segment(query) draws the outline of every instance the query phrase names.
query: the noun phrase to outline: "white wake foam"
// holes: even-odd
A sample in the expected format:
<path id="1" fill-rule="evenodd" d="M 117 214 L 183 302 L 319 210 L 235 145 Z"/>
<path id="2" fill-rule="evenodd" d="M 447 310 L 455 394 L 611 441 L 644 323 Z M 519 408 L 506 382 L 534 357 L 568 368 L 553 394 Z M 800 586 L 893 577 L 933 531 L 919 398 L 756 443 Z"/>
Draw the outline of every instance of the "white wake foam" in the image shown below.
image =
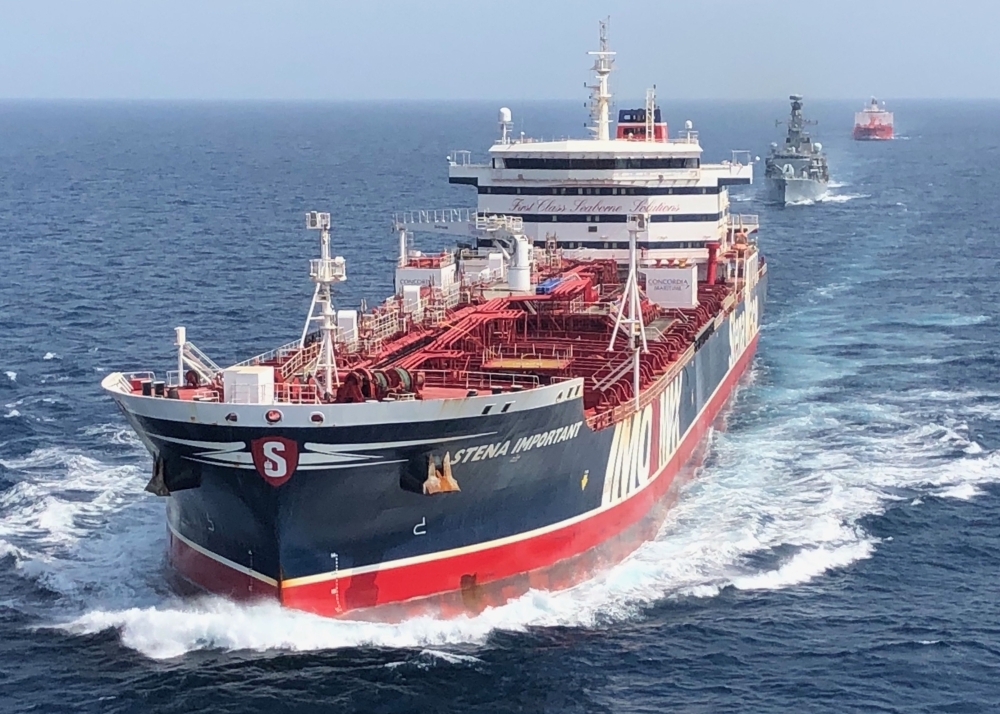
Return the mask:
<path id="1" fill-rule="evenodd" d="M 16 382 L 17 376 L 17 372 L 9 370 L 4 372 L 10 382 Z"/>
<path id="2" fill-rule="evenodd" d="M 144 582 L 156 574 L 156 564 L 161 561 L 164 545 L 162 505 L 145 497 L 143 474 L 138 465 L 145 460 L 137 448 L 129 447 L 130 457 L 125 463 L 111 464 L 67 448 L 41 448 L 22 458 L 2 459 L 0 463 L 16 479 L 14 485 L 0 493 L 0 551 L 15 556 L 17 573 L 66 598 L 62 604 L 70 608 L 86 606 L 87 598 L 96 594 L 120 603 L 135 602 L 137 595 L 148 596 L 135 576 L 137 570 L 145 572 L 137 579 Z"/>
<path id="3" fill-rule="evenodd" d="M 827 194 L 819 198 L 817 202 L 828 203 L 844 203 L 852 200 L 859 199 L 870 198 L 871 194 L 855 193 L 849 194 Z"/>
<path id="4" fill-rule="evenodd" d="M 954 498 L 962 500 L 969 500 L 977 496 L 982 495 L 983 491 L 974 484 L 968 483 L 963 483 L 950 486 L 941 490 L 937 495 L 943 498 Z"/>
<path id="5" fill-rule="evenodd" d="M 815 199 L 806 199 L 795 201 L 790 201 L 785 204 L 788 206 L 809 206 L 821 203 L 830 203 L 837 204 L 859 199 L 871 198 L 870 194 L 855 193 L 843 194 L 835 194 L 827 193 Z"/>
<path id="6" fill-rule="evenodd" d="M 744 576 L 739 576 L 733 579 L 733 585 L 739 590 L 772 590 L 806 583 L 828 571 L 847 566 L 856 561 L 869 557 L 874 550 L 874 540 L 860 537 L 857 541 L 831 547 L 823 546 L 802 550 L 778 568 Z"/>
<path id="7" fill-rule="evenodd" d="M 955 327 L 980 325 L 991 321 L 992 317 L 988 315 L 965 315 L 949 313 L 944 314 L 938 313 L 928 313 L 919 316 L 915 316 L 907 320 L 908 324 L 920 326 Z"/>
<path id="8" fill-rule="evenodd" d="M 462 617 L 451 620 L 417 618 L 395 625 L 331 619 L 283 609 L 276 604 L 241 605 L 218 598 L 207 598 L 198 601 L 116 611 L 93 611 L 66 625 L 65 630 L 78 633 L 92 633 L 115 627 L 120 631 L 123 644 L 153 658 L 175 657 L 196 649 L 312 651 L 361 646 L 404 648 L 444 647 L 456 643 L 481 643 L 495 628 L 507 626 L 511 620 L 504 613 L 505 608 L 489 611 L 477 617 Z"/>

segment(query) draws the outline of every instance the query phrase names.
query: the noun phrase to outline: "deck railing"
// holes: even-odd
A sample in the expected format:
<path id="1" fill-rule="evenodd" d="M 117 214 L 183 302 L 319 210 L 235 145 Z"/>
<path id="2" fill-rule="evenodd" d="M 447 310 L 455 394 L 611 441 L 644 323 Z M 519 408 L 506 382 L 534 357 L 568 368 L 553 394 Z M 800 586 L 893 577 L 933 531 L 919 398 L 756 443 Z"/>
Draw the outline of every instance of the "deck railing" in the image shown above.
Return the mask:
<path id="1" fill-rule="evenodd" d="M 506 358 L 515 359 L 529 358 L 534 359 L 573 360 L 573 345 L 569 344 L 566 348 L 555 345 L 537 345 L 533 343 L 521 344 L 487 346 L 482 353 L 484 362 L 495 359 L 502 359 Z"/>
<path id="2" fill-rule="evenodd" d="M 727 228 L 731 231 L 737 231 L 744 230 L 749 233 L 759 230 L 759 216 L 755 214 L 729 214 L 727 221 Z"/>
<path id="3" fill-rule="evenodd" d="M 119 390 L 129 394 L 132 390 L 132 381 L 155 381 L 156 377 L 155 373 L 151 371 L 138 371 L 134 372 L 121 373 L 118 381 L 118 385 Z"/>
<path id="4" fill-rule="evenodd" d="M 420 370 L 424 376 L 424 385 L 435 387 L 448 387 L 470 389 L 484 389 L 520 387 L 524 389 L 538 388 L 539 384 L 538 376 L 509 373 L 481 372 L 456 370 Z"/>
<path id="5" fill-rule="evenodd" d="M 671 365 L 664 374 L 645 387 L 640 396 L 638 410 L 642 409 L 653 401 L 677 375 L 693 356 L 695 349 L 693 343 Z M 624 419 L 637 411 L 634 398 L 610 408 L 600 411 L 588 417 L 588 425 L 593 429 L 599 429 Z"/>
<path id="6" fill-rule="evenodd" d="M 300 340 L 295 340 L 281 346 L 234 364 L 233 367 L 254 366 L 278 360 L 294 350 L 298 349 L 300 344 Z"/>
<path id="7" fill-rule="evenodd" d="M 313 362 L 318 357 L 321 347 L 321 343 L 316 341 L 304 348 L 296 350 L 290 359 L 288 359 L 282 363 L 280 368 L 281 374 L 284 379 L 290 379 L 301 372 L 304 372 L 307 366 Z"/>
<path id="8" fill-rule="evenodd" d="M 476 230 L 489 232 L 504 229 L 511 233 L 517 234 L 523 232 L 523 217 L 499 214 L 474 214 Z"/>
<path id="9" fill-rule="evenodd" d="M 447 208 L 443 209 L 419 210 L 397 212 L 393 214 L 394 231 L 416 225 L 427 225 L 451 223 L 472 223 L 475 219 L 475 211 L 467 208 Z"/>

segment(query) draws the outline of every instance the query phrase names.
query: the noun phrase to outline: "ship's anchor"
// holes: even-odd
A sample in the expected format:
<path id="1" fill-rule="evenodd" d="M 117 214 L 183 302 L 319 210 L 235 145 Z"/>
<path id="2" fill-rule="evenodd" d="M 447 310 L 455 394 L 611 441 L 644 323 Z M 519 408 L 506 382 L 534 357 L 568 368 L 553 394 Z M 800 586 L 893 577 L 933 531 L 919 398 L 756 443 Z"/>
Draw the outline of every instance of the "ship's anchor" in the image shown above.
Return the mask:
<path id="1" fill-rule="evenodd" d="M 438 493 L 456 492 L 461 490 L 457 482 L 452 475 L 450 460 L 450 451 L 442 458 L 442 466 L 440 470 L 438 469 L 433 455 L 428 455 L 428 474 L 422 488 L 425 495 L 432 495 Z"/>
<path id="2" fill-rule="evenodd" d="M 158 496 L 164 497 L 170 495 L 170 491 L 166 485 L 164 479 L 164 459 L 160 456 L 156 456 L 153 462 L 152 475 L 145 488 L 146 491 Z"/>

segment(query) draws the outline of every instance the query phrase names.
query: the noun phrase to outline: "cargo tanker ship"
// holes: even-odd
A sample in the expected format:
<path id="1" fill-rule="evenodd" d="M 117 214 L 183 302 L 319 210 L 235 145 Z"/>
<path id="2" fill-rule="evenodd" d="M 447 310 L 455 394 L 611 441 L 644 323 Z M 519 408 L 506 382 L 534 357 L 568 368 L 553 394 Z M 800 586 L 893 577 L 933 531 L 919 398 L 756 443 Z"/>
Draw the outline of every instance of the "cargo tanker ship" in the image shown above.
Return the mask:
<path id="1" fill-rule="evenodd" d="M 860 111 L 855 113 L 855 122 L 853 130 L 853 139 L 867 141 L 892 139 L 894 135 L 894 120 L 893 113 L 886 110 L 884 104 L 880 107 L 875 97 L 872 97 L 869 105 Z"/>
<path id="2" fill-rule="evenodd" d="M 730 215 L 727 186 L 752 181 L 750 160 L 703 163 L 697 134 L 689 121 L 679 136 L 670 137 L 651 91 L 641 109 L 622 110 L 611 134 L 608 81 L 613 59 L 602 24 L 600 49 L 594 53 L 593 139 L 541 141 L 512 137 L 510 111 L 500 110 L 499 137 L 481 164 L 458 150 L 449 157 L 449 181 L 477 188 L 477 210 L 416 211 L 394 216 L 399 243 L 394 295 L 371 310 L 334 309 L 335 285 L 347 278 L 346 261 L 331 254 L 331 216 L 307 212 L 305 225 L 319 234 L 320 257 L 309 262 L 313 301 L 299 339 L 230 367 L 220 367 L 176 328 L 176 368 L 161 378 L 151 372 L 115 372 L 101 382 L 154 457 L 148 490 L 165 499 L 170 566 L 186 583 L 233 598 L 265 598 L 314 613 L 391 619 L 422 612 L 448 615 L 502 603 L 533 588 L 562 589 L 625 557 L 657 531 L 681 481 L 700 466 L 707 434 L 747 367 L 756 347 L 768 273 L 755 245 L 756 217 Z M 457 249 L 423 254 L 413 245 L 421 230 L 468 236 Z"/>

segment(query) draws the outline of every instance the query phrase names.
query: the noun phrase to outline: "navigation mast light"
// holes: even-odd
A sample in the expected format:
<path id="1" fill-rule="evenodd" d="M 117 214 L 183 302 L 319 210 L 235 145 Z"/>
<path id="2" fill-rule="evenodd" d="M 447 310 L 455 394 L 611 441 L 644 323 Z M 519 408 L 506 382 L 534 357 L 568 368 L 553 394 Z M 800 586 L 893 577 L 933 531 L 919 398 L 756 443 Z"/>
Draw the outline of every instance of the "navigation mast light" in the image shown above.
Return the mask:
<path id="1" fill-rule="evenodd" d="M 588 85 L 592 91 L 590 107 L 594 123 L 593 129 L 596 139 L 604 141 L 609 140 L 609 107 L 611 96 L 608 86 L 608 77 L 612 70 L 615 52 L 608 50 L 607 31 L 610 18 L 600 22 L 600 50 L 587 53 L 595 56 L 595 63 L 592 69 L 596 73 L 597 83 L 593 85 Z"/>

